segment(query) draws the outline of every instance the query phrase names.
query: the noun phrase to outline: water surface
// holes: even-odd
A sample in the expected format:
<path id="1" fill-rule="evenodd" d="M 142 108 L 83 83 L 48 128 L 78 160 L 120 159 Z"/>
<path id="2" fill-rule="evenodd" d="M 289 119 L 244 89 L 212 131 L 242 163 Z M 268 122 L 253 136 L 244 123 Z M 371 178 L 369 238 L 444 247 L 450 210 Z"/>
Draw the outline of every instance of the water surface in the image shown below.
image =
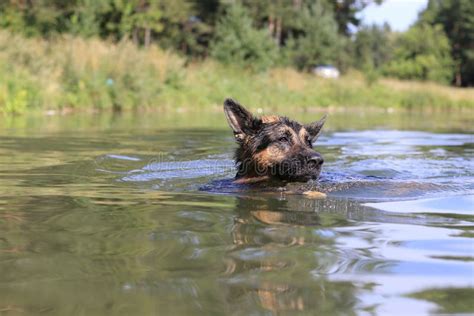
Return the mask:
<path id="1" fill-rule="evenodd" d="M 180 113 L 171 115 L 157 114 L 33 117 L 3 119 L 0 130 L 0 315 L 157 315 L 214 314 L 257 315 L 280 314 L 336 315 L 369 314 L 418 315 L 437 313 L 474 313 L 474 245 L 473 241 L 474 143 L 469 115 L 365 114 L 333 114 L 316 146 L 325 158 L 321 182 L 306 185 L 328 194 L 326 200 L 284 194 L 276 190 L 250 190 L 232 185 L 230 181 L 234 174 L 232 158 L 233 140 L 222 113 L 203 115 Z M 320 113 L 302 115 L 318 118 Z"/>

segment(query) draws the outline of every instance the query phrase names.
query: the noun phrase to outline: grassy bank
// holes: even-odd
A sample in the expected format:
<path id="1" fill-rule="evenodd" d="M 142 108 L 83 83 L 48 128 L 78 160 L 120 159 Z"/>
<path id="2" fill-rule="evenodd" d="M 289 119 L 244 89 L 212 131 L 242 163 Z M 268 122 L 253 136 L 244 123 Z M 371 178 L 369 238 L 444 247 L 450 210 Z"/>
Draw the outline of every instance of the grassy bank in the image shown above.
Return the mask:
<path id="1" fill-rule="evenodd" d="M 450 110 L 469 109 L 474 107 L 474 90 L 452 88 L 429 83 L 406 82 L 384 79 L 369 85 L 361 74 L 350 73 L 337 80 L 325 80 L 290 69 L 275 69 L 262 73 L 253 73 L 244 69 L 234 68 L 209 61 L 187 64 L 175 54 L 156 48 L 140 49 L 128 42 L 114 44 L 98 40 L 67 37 L 48 41 L 41 39 L 30 39 L 0 31 L 0 112 L 9 114 L 52 110 L 71 111 L 154 109 L 163 110 L 179 108 L 183 110 L 199 110 L 219 106 L 225 97 L 232 96 L 253 107 L 272 108 L 291 108 L 296 111 L 322 107 L 360 108 L 365 107 L 396 108 L 423 110 Z"/>

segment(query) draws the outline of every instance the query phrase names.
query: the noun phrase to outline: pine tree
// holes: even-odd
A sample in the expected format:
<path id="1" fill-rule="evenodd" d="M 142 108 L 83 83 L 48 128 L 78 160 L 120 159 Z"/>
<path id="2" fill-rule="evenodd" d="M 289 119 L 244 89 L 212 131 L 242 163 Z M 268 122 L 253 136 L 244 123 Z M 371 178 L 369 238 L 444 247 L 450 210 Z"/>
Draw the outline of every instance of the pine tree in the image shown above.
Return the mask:
<path id="1" fill-rule="evenodd" d="M 228 7 L 225 14 L 219 21 L 216 27 L 215 39 L 211 45 L 211 55 L 222 62 L 230 64 L 239 64 L 259 70 L 270 67 L 275 61 L 277 56 L 277 47 L 266 29 L 260 30 L 253 27 L 252 21 L 244 7 L 238 4 L 233 4 Z"/>
<path id="2" fill-rule="evenodd" d="M 419 23 L 428 23 L 432 25 L 441 24 L 450 41 L 452 57 L 455 63 L 454 81 L 456 85 L 470 86 L 474 85 L 474 1 L 470 0 L 430 0 L 426 9 L 421 15 Z"/>
<path id="3" fill-rule="evenodd" d="M 337 24 L 330 9 L 318 3 L 314 3 L 301 9 L 297 23 L 296 23 L 285 48 L 284 55 L 286 60 L 300 69 L 308 69 L 313 66 L 320 64 L 336 64 L 340 67 L 344 68 L 346 39 L 339 34 Z"/>

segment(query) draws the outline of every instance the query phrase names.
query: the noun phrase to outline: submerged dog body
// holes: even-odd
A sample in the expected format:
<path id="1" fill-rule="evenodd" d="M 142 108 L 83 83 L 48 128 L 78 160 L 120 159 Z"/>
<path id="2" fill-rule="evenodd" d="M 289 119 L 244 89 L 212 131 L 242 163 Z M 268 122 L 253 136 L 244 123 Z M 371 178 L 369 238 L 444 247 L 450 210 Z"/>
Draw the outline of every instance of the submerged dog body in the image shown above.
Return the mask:
<path id="1" fill-rule="evenodd" d="M 311 147 L 320 134 L 325 121 L 326 117 L 314 123 L 303 125 L 286 117 L 276 116 L 269 116 L 255 117 L 241 105 L 230 98 L 224 101 L 224 111 L 229 124 L 233 131 L 236 140 L 239 146 L 236 151 L 235 157 L 237 169 L 236 181 L 241 183 L 256 182 L 267 180 L 300 181 L 306 181 L 318 178 L 324 161 L 321 155 Z"/>

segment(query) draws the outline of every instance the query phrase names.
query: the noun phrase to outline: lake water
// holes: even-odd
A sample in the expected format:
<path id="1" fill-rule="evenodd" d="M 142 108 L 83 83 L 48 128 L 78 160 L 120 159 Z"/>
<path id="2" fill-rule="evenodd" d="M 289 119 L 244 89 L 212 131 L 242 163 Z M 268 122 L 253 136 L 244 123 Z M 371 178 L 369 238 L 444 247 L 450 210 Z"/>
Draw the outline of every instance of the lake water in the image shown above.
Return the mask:
<path id="1" fill-rule="evenodd" d="M 474 148 L 472 112 L 459 115 L 402 113 L 389 114 L 337 113 L 330 116 L 324 133 L 314 147 L 325 157 L 321 181 L 310 185 L 327 194 L 327 199 L 313 199 L 300 195 L 285 195 L 276 190 L 259 191 L 233 186 L 230 181 L 234 174 L 232 156 L 235 146 L 223 114 L 176 113 L 172 114 L 141 114 L 2 118 L 0 122 L 0 315 L 260 315 L 281 314 L 334 315 L 419 315 L 437 313 L 474 313 Z M 311 118 L 318 119 L 322 113 L 307 113 L 296 116 L 306 122 Z"/>

